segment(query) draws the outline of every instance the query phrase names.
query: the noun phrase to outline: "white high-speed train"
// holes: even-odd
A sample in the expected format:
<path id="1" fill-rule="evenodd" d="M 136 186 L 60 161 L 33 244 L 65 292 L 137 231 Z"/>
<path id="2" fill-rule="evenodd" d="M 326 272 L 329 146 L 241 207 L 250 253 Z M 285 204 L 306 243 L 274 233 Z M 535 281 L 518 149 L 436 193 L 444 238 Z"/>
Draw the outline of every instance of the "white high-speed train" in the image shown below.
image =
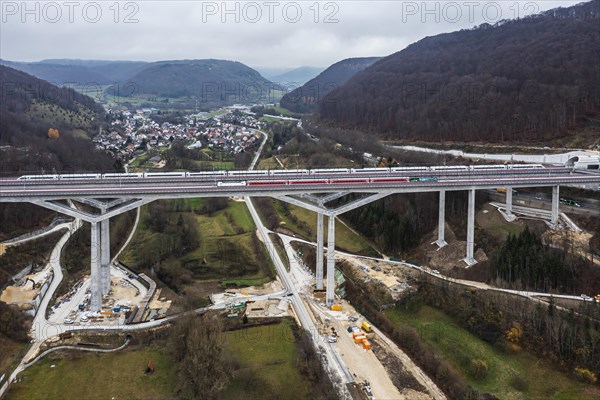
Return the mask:
<path id="1" fill-rule="evenodd" d="M 112 180 L 174 178 L 204 177 L 239 177 L 309 175 L 326 175 L 349 174 L 363 175 L 370 174 L 383 174 L 433 172 L 472 172 L 502 170 L 533 170 L 546 169 L 542 164 L 511 164 L 509 165 L 474 165 L 466 166 L 462 165 L 450 166 L 371 168 L 356 169 L 352 168 L 297 169 L 283 170 L 255 170 L 247 171 L 243 170 L 231 171 L 220 170 L 216 171 L 188 172 L 151 172 L 129 173 L 115 173 L 67 174 L 41 175 L 25 175 L 18 178 L 18 180 L 36 181 L 61 180 L 96 180 L 103 179 Z"/>

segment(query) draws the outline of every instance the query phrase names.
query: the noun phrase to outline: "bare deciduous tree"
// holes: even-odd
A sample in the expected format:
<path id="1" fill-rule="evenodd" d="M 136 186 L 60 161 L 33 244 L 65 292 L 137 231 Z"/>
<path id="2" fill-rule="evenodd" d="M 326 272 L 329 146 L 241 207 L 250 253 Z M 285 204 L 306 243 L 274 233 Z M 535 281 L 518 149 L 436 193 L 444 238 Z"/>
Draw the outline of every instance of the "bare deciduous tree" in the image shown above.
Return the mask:
<path id="1" fill-rule="evenodd" d="M 230 377 L 230 369 L 227 364 L 223 343 L 224 338 L 222 322 L 217 318 L 210 315 L 198 316 L 193 314 L 179 320 L 175 325 L 171 337 L 170 349 L 174 359 L 178 365 L 178 393 L 180 398 L 187 399 L 203 399 L 210 400 L 219 398 L 219 394 L 225 387 Z"/>

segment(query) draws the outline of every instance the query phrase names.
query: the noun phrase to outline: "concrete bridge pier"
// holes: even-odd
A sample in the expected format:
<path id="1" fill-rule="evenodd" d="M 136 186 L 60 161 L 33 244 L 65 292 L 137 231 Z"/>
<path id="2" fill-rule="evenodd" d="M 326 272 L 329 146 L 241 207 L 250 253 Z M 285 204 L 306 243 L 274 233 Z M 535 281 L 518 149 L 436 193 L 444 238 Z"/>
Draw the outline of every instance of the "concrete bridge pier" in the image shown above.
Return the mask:
<path id="1" fill-rule="evenodd" d="M 337 192 L 323 195 L 305 194 L 299 195 L 300 198 L 289 195 L 272 196 L 275 198 L 288 203 L 317 213 L 316 287 L 319 291 L 323 289 L 323 258 L 324 226 L 323 219 L 326 214 L 328 218 L 327 259 L 327 274 L 326 303 L 329 307 L 335 301 L 335 220 L 337 216 L 383 198 L 394 192 L 388 190 L 379 192 L 365 194 L 365 196 L 357 199 L 353 199 L 343 204 L 339 204 L 332 208 L 326 208 L 326 204 L 343 197 L 349 194 L 349 192 Z"/>
<path id="2" fill-rule="evenodd" d="M 90 309 L 94 311 L 100 311 L 102 304 L 102 280 L 100 268 L 101 245 L 100 238 L 101 235 L 99 222 L 91 222 L 91 288 Z"/>
<path id="3" fill-rule="evenodd" d="M 469 189 L 468 206 L 468 216 L 467 223 L 468 221 L 467 234 L 466 256 L 463 260 L 469 267 L 476 264 L 477 262 L 474 257 L 474 236 L 475 214 L 475 189 Z"/>
<path id="4" fill-rule="evenodd" d="M 316 290 L 323 290 L 324 285 L 323 282 L 324 270 L 323 272 L 324 240 L 324 230 L 323 213 L 318 211 L 317 216 L 317 232 L 316 265 Z"/>
<path id="5" fill-rule="evenodd" d="M 109 219 L 105 219 L 100 222 L 91 222 L 91 291 L 90 308 L 95 311 L 100 311 L 102 304 L 102 297 L 110 292 L 110 250 Z"/>
<path id="6" fill-rule="evenodd" d="M 439 207 L 438 230 L 438 238 L 436 243 L 440 249 L 448 244 L 445 240 L 445 190 L 440 190 L 439 195 Z"/>
<path id="7" fill-rule="evenodd" d="M 551 223 L 552 227 L 557 227 L 558 220 L 559 214 L 559 186 L 557 185 L 552 187 L 552 202 L 551 219 Z"/>
<path id="8" fill-rule="evenodd" d="M 100 243 L 101 253 L 100 257 L 101 285 L 103 295 L 108 295 L 110 288 L 111 281 L 110 272 L 110 219 L 104 219 L 100 224 L 101 228 Z"/>
<path id="9" fill-rule="evenodd" d="M 155 200 L 155 198 L 138 199 L 128 198 L 118 198 L 110 200 L 87 198 L 72 198 L 71 200 L 91 206 L 100 211 L 92 212 L 80 209 L 73 205 L 68 205 L 60 201 L 50 200 L 31 201 L 36 205 L 91 223 L 91 290 L 90 307 L 91 311 L 101 311 L 103 295 L 110 293 L 110 218 L 128 211 L 135 209 Z"/>
<path id="10" fill-rule="evenodd" d="M 508 217 L 513 217 L 512 208 L 512 198 L 513 194 L 512 190 L 514 190 L 510 187 L 506 187 L 506 204 L 505 209 L 506 207 L 506 213 Z"/>
<path id="11" fill-rule="evenodd" d="M 335 215 L 329 215 L 328 220 L 328 234 L 327 257 L 327 277 L 326 300 L 326 304 L 329 308 L 333 304 L 334 300 L 335 278 Z"/>

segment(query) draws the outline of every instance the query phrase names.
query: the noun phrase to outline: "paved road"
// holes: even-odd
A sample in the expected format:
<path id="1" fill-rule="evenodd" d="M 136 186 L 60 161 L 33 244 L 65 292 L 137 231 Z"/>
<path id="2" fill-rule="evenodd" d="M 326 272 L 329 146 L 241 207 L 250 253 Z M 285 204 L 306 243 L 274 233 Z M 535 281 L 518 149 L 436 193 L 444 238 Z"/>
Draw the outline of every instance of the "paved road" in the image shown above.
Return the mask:
<path id="1" fill-rule="evenodd" d="M 535 193 L 520 191 L 513 195 L 513 205 L 526 204 L 525 202 L 529 203 L 530 206 L 535 206 L 540 209 L 544 209 L 551 210 L 551 205 L 552 201 L 551 197 L 544 193 Z M 582 207 L 576 207 L 563 204 L 560 205 L 561 210 L 571 213 L 583 214 L 587 213 L 600 214 L 600 200 L 592 199 L 579 199 L 578 197 L 577 201 Z M 506 195 L 495 190 L 488 191 L 491 198 L 499 202 L 505 201 Z"/>
<path id="2" fill-rule="evenodd" d="M 31 236 L 22 235 L 22 236 L 17 238 L 6 240 L 3 244 L 15 245 L 39 239 L 40 238 L 46 236 L 63 229 L 69 228 L 72 222 L 66 222 L 57 225 L 51 228 L 46 230 L 42 229 L 38 233 Z"/>
<path id="3" fill-rule="evenodd" d="M 47 337 L 55 335 L 51 325 L 47 320 L 45 314 L 50 300 L 63 278 L 62 270 L 60 264 L 60 257 L 62 249 L 72 234 L 78 230 L 81 226 L 81 220 L 74 220 L 70 225 L 69 229 L 60 239 L 52 251 L 50 256 L 49 263 L 54 274 L 53 280 L 44 297 L 33 320 L 31 333 L 33 337 L 33 344 L 20 363 L 0 389 L 0 398 L 5 393 L 9 385 L 20 372 L 26 368 L 26 363 L 38 352 L 39 348 L 45 337 Z"/>
<path id="4" fill-rule="evenodd" d="M 373 257 L 358 255 L 336 250 L 336 253 L 349 257 L 364 259 L 380 262 L 381 261 L 398 265 L 402 265 L 414 269 L 418 270 L 431 276 L 440 279 L 449 281 L 476 288 L 502 292 L 514 294 L 525 297 L 552 297 L 557 298 L 592 302 L 594 299 L 585 299 L 580 296 L 555 294 L 546 292 L 524 291 L 514 290 L 494 287 L 481 282 L 457 279 L 453 278 L 434 272 L 429 268 L 402 261 L 392 261 L 388 259 Z M 290 241 L 298 241 L 309 245 L 316 246 L 316 243 L 301 239 L 279 234 L 280 236 L 285 237 Z M 326 246 L 323 251 L 327 252 Z"/>
<path id="5" fill-rule="evenodd" d="M 268 135 L 264 132 L 259 130 L 254 130 L 255 132 L 259 132 L 263 136 L 263 140 L 255 154 L 255 155 L 248 169 L 251 170 L 255 169 L 256 164 L 257 164 L 263 149 L 268 139 Z"/>
<path id="6" fill-rule="evenodd" d="M 250 198 L 246 197 L 245 202 L 257 228 L 258 234 L 266 246 L 280 278 L 286 290 L 285 293 L 290 301 L 299 320 L 303 328 L 308 331 L 317 347 L 323 346 L 328 362 L 328 366 L 336 372 L 344 384 L 353 382 L 353 378 L 336 350 L 319 334 L 318 329 L 315 325 L 302 298 L 300 297 L 298 284 L 305 281 L 300 278 L 301 274 L 290 276 L 286 269 L 284 264 L 269 237 L 269 231 L 262 222 Z M 262 150 L 262 148 L 267 139 L 265 134 L 265 138 L 259 150 Z M 288 257 L 291 247 L 287 245 Z M 257 161 L 260 151 L 256 155 L 255 161 Z M 345 386 L 339 390 L 346 392 Z M 254 161 L 250 168 L 254 167 L 255 163 Z"/>
<path id="7" fill-rule="evenodd" d="M 516 162 L 552 164 L 564 164 L 570 159 L 577 156 L 596 157 L 600 157 L 600 152 L 580 150 L 567 152 L 562 154 L 546 154 L 542 155 L 520 154 L 504 154 L 482 153 L 471 153 L 460 150 L 444 150 L 428 148 L 416 146 L 391 146 L 389 147 L 405 150 L 429 153 L 438 154 L 448 154 L 458 157 L 483 159 L 490 160 Z"/>
<path id="8" fill-rule="evenodd" d="M 80 228 L 82 224 L 80 220 L 74 220 L 68 232 L 64 234 L 51 252 L 49 263 L 54 275 L 53 280 L 38 309 L 32 325 L 32 335 L 37 345 L 46 338 L 61 332 L 54 333 L 53 325 L 46 319 L 46 310 L 54 293 L 62 281 L 63 277 L 62 269 L 60 263 L 61 253 L 64 246 L 71 236 L 74 233 Z"/>
<path id="9" fill-rule="evenodd" d="M 288 296 L 299 320 L 303 328 L 308 331 L 317 345 L 324 347 L 329 367 L 334 369 L 341 378 L 343 383 L 348 383 L 353 382 L 353 378 L 334 348 L 319 334 L 318 330 L 310 316 L 307 308 L 304 302 L 299 295 L 298 289 L 286 269 L 283 263 L 274 247 L 270 242 L 268 231 L 262 223 L 254 206 L 249 198 L 246 198 L 247 205 L 257 227 L 259 233 L 267 247 L 277 270 L 278 274 L 289 294 Z"/>
<path id="10" fill-rule="evenodd" d="M 257 228 L 258 233 L 263 242 L 266 246 L 280 278 L 286 290 L 286 295 L 291 303 L 301 325 L 311 336 L 317 347 L 321 346 L 325 351 L 329 368 L 333 369 L 344 384 L 353 382 L 353 378 L 336 350 L 319 334 L 318 330 L 309 314 L 308 310 L 303 299 L 299 296 L 298 277 L 292 278 L 286 269 L 279 255 L 269 237 L 269 231 L 262 222 L 250 198 L 246 197 L 245 201 L 251 215 Z M 346 392 L 345 386 L 339 390 Z M 285 250 L 290 250 L 288 246 Z"/>

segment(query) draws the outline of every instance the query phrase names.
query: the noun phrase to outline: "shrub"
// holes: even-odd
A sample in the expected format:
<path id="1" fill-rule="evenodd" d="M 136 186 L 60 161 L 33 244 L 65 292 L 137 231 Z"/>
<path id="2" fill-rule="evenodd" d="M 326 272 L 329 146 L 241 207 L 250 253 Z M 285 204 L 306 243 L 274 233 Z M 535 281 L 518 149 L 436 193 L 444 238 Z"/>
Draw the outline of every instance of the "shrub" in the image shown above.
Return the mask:
<path id="1" fill-rule="evenodd" d="M 509 341 L 517 345 L 520 341 L 522 336 L 522 331 L 521 327 L 517 324 L 518 325 L 513 325 L 509 331 L 505 333 L 505 338 Z"/>
<path id="2" fill-rule="evenodd" d="M 469 368 L 471 375 L 477 379 L 482 379 L 486 377 L 488 373 L 488 364 L 486 360 L 478 359 L 471 359 Z"/>
<path id="3" fill-rule="evenodd" d="M 528 389 L 528 382 L 523 378 L 520 376 L 516 375 L 512 377 L 510 382 L 510 386 L 517 390 L 521 392 L 526 392 Z"/>
<path id="4" fill-rule="evenodd" d="M 583 382 L 595 384 L 597 380 L 596 374 L 593 372 L 587 369 L 577 367 L 579 368 L 575 368 L 575 375 L 577 379 Z"/>

